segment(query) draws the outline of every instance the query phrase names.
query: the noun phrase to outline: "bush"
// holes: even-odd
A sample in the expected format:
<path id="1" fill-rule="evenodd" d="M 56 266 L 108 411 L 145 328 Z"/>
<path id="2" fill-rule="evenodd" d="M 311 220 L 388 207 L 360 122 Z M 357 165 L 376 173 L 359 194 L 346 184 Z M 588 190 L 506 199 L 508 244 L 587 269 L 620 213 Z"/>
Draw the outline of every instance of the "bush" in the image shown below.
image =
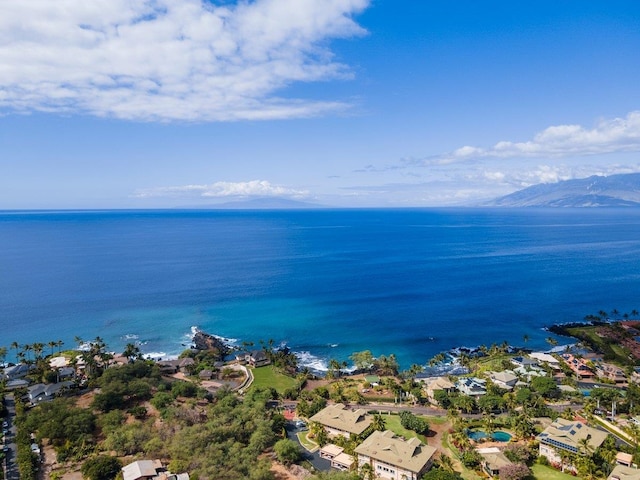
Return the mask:
<path id="1" fill-rule="evenodd" d="M 401 411 L 400 414 L 401 425 L 406 429 L 414 431 L 419 434 L 428 434 L 430 426 L 426 419 L 417 416 L 407 411 Z"/>
<path id="2" fill-rule="evenodd" d="M 531 471 L 525 464 L 521 463 L 513 463 L 515 464 L 506 465 L 499 469 L 499 480 L 524 480 L 528 479 L 531 475 Z"/>
<path id="3" fill-rule="evenodd" d="M 92 480 L 113 480 L 121 470 L 123 464 L 117 458 L 109 456 L 102 455 L 90 459 L 85 462 L 82 467 L 81 470 L 83 477 Z"/>
<path id="4" fill-rule="evenodd" d="M 287 465 L 297 462 L 301 457 L 301 453 L 297 443 L 288 439 L 278 440 L 274 446 L 274 451 L 279 461 L 284 464 Z"/>

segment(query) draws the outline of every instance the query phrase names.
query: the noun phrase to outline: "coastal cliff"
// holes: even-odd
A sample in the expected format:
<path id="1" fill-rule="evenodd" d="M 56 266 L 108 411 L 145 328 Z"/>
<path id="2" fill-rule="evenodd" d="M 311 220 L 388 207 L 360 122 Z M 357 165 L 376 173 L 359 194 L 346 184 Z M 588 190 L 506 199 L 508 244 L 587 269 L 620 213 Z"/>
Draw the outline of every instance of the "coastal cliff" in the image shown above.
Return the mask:
<path id="1" fill-rule="evenodd" d="M 219 338 L 213 335 L 199 331 L 195 333 L 193 340 L 193 349 L 212 352 L 218 360 L 223 360 L 232 350 L 232 348 Z"/>

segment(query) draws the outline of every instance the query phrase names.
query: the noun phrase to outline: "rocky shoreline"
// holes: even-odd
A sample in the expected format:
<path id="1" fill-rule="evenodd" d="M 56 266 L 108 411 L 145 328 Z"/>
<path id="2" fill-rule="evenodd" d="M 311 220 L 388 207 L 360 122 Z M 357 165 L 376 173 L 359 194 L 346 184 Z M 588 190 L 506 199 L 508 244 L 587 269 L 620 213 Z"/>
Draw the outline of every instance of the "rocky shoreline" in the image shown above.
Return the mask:
<path id="1" fill-rule="evenodd" d="M 211 352 L 217 359 L 221 361 L 234 350 L 234 349 L 218 337 L 201 331 L 196 331 L 192 340 L 193 344 L 192 349 Z"/>

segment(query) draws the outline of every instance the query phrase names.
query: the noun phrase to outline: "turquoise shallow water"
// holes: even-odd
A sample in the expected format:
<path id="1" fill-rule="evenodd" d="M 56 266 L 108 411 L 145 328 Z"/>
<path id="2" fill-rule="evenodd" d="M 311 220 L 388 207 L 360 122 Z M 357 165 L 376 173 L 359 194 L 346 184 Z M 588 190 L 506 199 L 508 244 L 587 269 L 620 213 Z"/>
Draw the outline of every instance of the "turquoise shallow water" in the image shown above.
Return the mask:
<path id="1" fill-rule="evenodd" d="M 509 342 L 520 345 L 527 334 L 529 347 L 546 348 L 544 325 L 577 320 L 603 309 L 624 312 L 640 308 L 640 211 L 631 209 L 609 210 L 415 210 L 224 211 L 0 212 L 0 345 L 64 339 L 66 345 L 74 345 L 73 337 L 103 337 L 115 351 L 135 340 L 146 353 L 176 355 L 187 345 L 193 326 L 238 341 L 285 341 L 308 364 L 320 369 L 330 357 L 347 360 L 351 352 L 368 348 L 376 355 L 395 353 L 403 366 L 426 362 L 436 353 L 457 346 Z"/>

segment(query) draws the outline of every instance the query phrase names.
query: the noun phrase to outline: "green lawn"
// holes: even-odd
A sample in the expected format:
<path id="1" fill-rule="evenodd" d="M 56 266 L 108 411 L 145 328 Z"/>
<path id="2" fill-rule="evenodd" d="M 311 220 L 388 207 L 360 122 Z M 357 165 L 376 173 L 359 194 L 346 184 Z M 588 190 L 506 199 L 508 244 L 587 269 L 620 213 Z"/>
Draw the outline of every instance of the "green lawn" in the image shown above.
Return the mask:
<path id="1" fill-rule="evenodd" d="M 382 414 L 385 421 L 386 428 L 392 431 L 398 435 L 406 439 L 417 438 L 423 442 L 423 443 L 427 444 L 427 439 L 423 435 L 419 435 L 415 432 L 410 430 L 405 429 L 401 424 L 399 415 L 394 415 Z"/>
<path id="2" fill-rule="evenodd" d="M 300 442 L 307 450 L 311 452 L 315 452 L 319 447 L 316 443 L 308 439 L 307 435 L 308 431 L 297 432 L 297 436 Z"/>
<path id="3" fill-rule="evenodd" d="M 254 380 L 250 388 L 269 387 L 275 388 L 281 395 L 287 388 L 291 388 L 295 386 L 296 380 L 279 372 L 271 365 L 261 367 L 252 369 Z"/>
<path id="4" fill-rule="evenodd" d="M 572 475 L 560 472 L 550 467 L 538 464 L 534 464 L 531 468 L 533 472 L 535 479 L 540 480 L 580 480 L 580 477 L 576 477 Z"/>

